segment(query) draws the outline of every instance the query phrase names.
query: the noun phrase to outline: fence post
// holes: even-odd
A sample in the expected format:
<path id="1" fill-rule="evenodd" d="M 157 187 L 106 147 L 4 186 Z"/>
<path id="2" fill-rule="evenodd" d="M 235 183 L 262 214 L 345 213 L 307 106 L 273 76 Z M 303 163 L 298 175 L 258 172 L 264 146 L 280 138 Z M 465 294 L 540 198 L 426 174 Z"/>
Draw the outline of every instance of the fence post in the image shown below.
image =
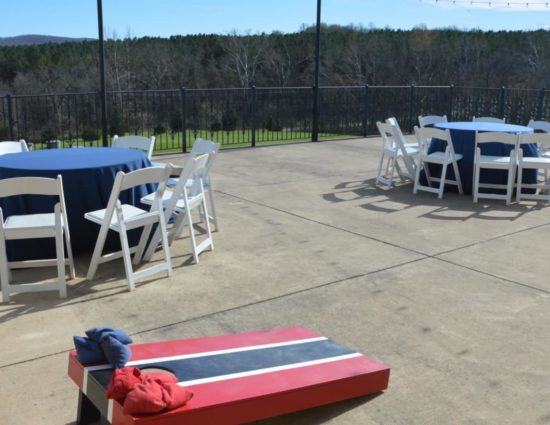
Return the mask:
<path id="1" fill-rule="evenodd" d="M 316 86 L 312 86 L 313 94 L 313 110 L 312 133 L 312 141 L 314 142 L 318 141 L 318 135 L 319 101 L 319 88 Z"/>
<path id="2" fill-rule="evenodd" d="M 546 90 L 545 88 L 542 88 L 539 97 L 539 101 L 538 105 L 537 118 L 538 120 L 542 120 L 543 119 L 543 115 L 544 101 Z"/>
<path id="3" fill-rule="evenodd" d="M 413 114 L 414 102 L 415 88 L 414 84 L 411 84 L 410 87 L 409 111 L 408 124 L 408 128 L 409 132 L 411 132 L 413 128 Z"/>
<path id="4" fill-rule="evenodd" d="M 500 111 L 499 118 L 504 118 L 505 105 L 506 91 L 506 87 L 504 86 L 501 87 L 500 96 Z"/>
<path id="5" fill-rule="evenodd" d="M 369 86 L 367 83 L 364 87 L 364 97 L 363 110 L 364 108 L 363 115 L 363 137 L 367 137 L 368 133 L 368 104 Z"/>
<path id="6" fill-rule="evenodd" d="M 186 91 L 185 87 L 180 87 L 180 96 L 181 118 L 182 141 L 182 152 L 185 153 L 187 152 L 187 145 L 186 122 Z"/>
<path id="7" fill-rule="evenodd" d="M 256 87 L 257 86 L 253 85 L 250 87 L 251 93 L 251 146 L 254 147 L 256 146 Z"/>
<path id="8" fill-rule="evenodd" d="M 10 140 L 15 140 L 14 134 L 13 117 L 12 98 L 10 94 L 7 94 L 6 97 L 7 103 L 8 123 L 9 136 Z"/>
<path id="9" fill-rule="evenodd" d="M 449 87 L 449 99 L 450 97 L 449 103 L 448 120 L 451 121 L 452 121 L 453 104 L 454 102 L 454 84 L 451 84 Z"/>

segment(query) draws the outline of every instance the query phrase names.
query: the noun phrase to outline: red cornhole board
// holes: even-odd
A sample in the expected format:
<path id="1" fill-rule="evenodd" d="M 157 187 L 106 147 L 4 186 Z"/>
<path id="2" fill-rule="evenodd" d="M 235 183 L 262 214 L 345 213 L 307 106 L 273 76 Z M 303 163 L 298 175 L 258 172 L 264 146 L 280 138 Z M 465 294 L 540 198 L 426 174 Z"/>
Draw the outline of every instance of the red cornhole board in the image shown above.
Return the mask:
<path id="1" fill-rule="evenodd" d="M 132 345 L 132 360 L 126 365 L 138 367 L 146 374 L 148 368 L 165 369 L 178 376 L 179 384 L 195 393 L 186 406 L 154 415 L 131 416 L 122 414 L 122 405 L 116 401 L 105 399 L 105 392 L 113 370 L 109 365 L 84 366 L 77 360 L 75 350 L 69 354 L 68 374 L 80 389 L 79 407 L 77 423 L 87 424 L 100 420 L 116 425 L 145 424 L 173 425 L 178 424 L 239 424 L 284 414 L 383 391 L 388 385 L 390 369 L 386 366 L 305 328 L 297 327 L 202 338 Z"/>

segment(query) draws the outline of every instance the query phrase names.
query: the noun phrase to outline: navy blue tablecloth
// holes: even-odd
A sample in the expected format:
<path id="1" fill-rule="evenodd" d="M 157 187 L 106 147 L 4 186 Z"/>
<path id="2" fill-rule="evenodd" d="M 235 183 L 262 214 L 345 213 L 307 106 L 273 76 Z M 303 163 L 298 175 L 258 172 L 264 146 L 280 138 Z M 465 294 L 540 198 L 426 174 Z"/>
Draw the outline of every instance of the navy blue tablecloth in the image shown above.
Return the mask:
<path id="1" fill-rule="evenodd" d="M 458 163 L 459 170 L 464 192 L 468 194 L 472 193 L 475 149 L 475 131 L 485 132 L 528 133 L 533 133 L 533 128 L 518 125 L 482 122 L 468 122 L 448 122 L 435 124 L 434 127 L 441 129 L 450 129 L 451 136 L 455 153 L 462 154 L 463 158 Z M 485 183 L 502 184 L 507 184 L 507 172 L 500 170 L 481 170 L 480 181 Z M 506 156 L 510 154 L 512 146 L 499 143 L 490 143 L 481 145 L 481 153 L 485 155 L 499 155 Z M 524 156 L 531 157 L 539 156 L 536 144 L 524 144 L 522 147 Z M 522 182 L 527 183 L 536 183 L 537 175 L 537 170 L 524 170 Z M 434 139 L 430 144 L 428 153 L 445 150 L 446 143 L 440 140 Z M 454 179 L 454 173 L 451 166 L 447 171 L 447 179 Z M 440 171 L 434 168 L 434 176 L 439 176 Z"/>
<path id="2" fill-rule="evenodd" d="M 74 149 L 54 149 L 2 155 L 0 159 L 0 179 L 29 176 L 56 178 L 58 174 L 62 175 L 65 200 L 69 224 L 73 254 L 92 251 L 96 241 L 100 226 L 85 219 L 84 213 L 106 207 L 110 196 L 116 174 L 120 171 L 128 172 L 147 167 L 152 166 L 145 153 L 138 150 L 121 148 L 76 148 Z M 41 196 L 14 196 L 0 199 L 0 204 L 5 218 L 11 215 L 52 212 L 57 197 Z M 8 253 L 10 261 L 55 257 L 55 244 L 53 238 L 43 239 L 8 241 Z M 138 205 L 139 199 L 153 189 L 143 186 L 121 192 L 120 202 Z M 112 250 L 120 247 L 118 234 L 110 232 L 105 249 Z M 133 242 L 139 237 L 140 229 L 136 229 L 130 236 Z"/>

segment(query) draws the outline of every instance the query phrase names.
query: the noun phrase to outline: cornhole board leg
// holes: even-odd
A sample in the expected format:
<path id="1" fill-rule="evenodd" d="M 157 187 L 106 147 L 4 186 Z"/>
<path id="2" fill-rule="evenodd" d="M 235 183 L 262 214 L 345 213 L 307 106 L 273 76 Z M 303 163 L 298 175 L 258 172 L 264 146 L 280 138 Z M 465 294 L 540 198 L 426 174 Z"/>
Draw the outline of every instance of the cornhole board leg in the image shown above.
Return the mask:
<path id="1" fill-rule="evenodd" d="M 88 397 L 81 391 L 79 391 L 78 407 L 77 414 L 77 419 L 76 421 L 77 425 L 87 425 L 99 422 L 103 425 L 108 423 L 107 419 L 104 417 Z"/>
<path id="2" fill-rule="evenodd" d="M 79 407 L 79 424 L 89 424 L 92 418 L 99 417 L 102 422 L 114 425 L 180 425 L 241 424 L 383 391 L 388 387 L 390 371 L 389 367 L 305 328 L 284 328 L 273 330 L 191 339 L 132 345 L 132 357 L 127 366 L 139 367 L 144 374 L 149 369 L 160 369 L 173 373 L 178 379 L 178 384 L 193 392 L 194 396 L 185 406 L 151 415 L 131 416 L 123 413 L 123 407 L 119 402 L 105 399 L 105 395 L 113 370 L 109 364 L 84 365 L 78 361 L 74 351 L 69 354 L 68 374 L 81 391 Z"/>

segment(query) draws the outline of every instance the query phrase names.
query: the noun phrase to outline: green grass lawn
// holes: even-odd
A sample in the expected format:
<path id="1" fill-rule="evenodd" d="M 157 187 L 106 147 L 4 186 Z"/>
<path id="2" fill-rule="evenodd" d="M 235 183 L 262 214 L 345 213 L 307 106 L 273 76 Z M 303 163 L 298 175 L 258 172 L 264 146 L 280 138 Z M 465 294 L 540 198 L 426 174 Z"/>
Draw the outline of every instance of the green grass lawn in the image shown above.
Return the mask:
<path id="1" fill-rule="evenodd" d="M 208 139 L 220 144 L 222 149 L 229 148 L 250 147 L 252 144 L 252 132 L 248 130 L 242 131 L 238 130 L 230 131 L 217 131 L 213 132 L 206 130 L 197 131 L 189 130 L 186 132 L 187 150 L 190 151 L 193 141 L 197 138 Z M 256 133 L 256 145 L 261 146 L 307 142 L 311 141 L 311 133 L 298 131 L 276 131 L 258 130 Z M 156 135 L 154 154 L 174 153 L 182 152 L 182 132 L 166 132 Z M 81 138 L 75 138 L 71 139 L 61 139 L 60 147 L 66 148 L 73 147 L 79 147 L 102 146 L 101 140 L 85 141 Z M 332 140 L 356 137 L 356 135 L 340 135 L 325 133 L 319 133 L 319 141 Z M 45 143 L 35 143 L 32 149 L 46 149 L 47 147 Z M 152 132 L 146 132 L 139 134 L 148 137 L 152 137 Z"/>

